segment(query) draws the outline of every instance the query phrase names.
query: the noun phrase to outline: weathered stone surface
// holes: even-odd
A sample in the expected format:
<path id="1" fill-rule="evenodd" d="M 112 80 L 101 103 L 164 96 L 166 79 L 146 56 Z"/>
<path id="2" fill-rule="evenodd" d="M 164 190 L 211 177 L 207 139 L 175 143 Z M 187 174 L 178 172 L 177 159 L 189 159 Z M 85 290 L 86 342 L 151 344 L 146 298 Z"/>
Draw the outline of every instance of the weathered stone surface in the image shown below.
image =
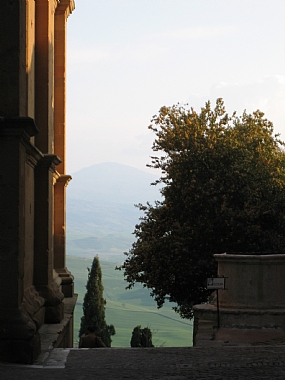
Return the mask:
<path id="1" fill-rule="evenodd" d="M 47 306 L 45 309 L 45 323 L 49 324 L 53 324 L 60 323 L 64 316 L 64 305 L 65 304 L 61 303 L 55 306 Z"/>
<path id="2" fill-rule="evenodd" d="M 0 308 L 0 340 L 21 339 L 31 339 L 36 333 L 36 325 L 27 312 L 23 309 Z"/>
<path id="3" fill-rule="evenodd" d="M 74 295 L 74 278 L 68 270 L 67 268 L 56 268 L 56 271 L 58 275 L 61 280 L 61 289 L 65 297 L 73 297 Z"/>
<path id="4" fill-rule="evenodd" d="M 222 276 L 226 277 L 226 289 L 222 289 L 218 290 L 218 297 L 213 297 L 209 304 L 194 305 L 194 323 L 193 340 L 196 346 L 212 339 L 205 332 L 205 323 L 212 328 L 213 331 L 221 329 L 232 330 L 235 337 L 235 342 L 248 334 L 250 337 L 248 330 L 253 330 L 261 332 L 258 339 L 267 341 L 271 339 L 272 332 L 278 330 L 281 335 L 285 334 L 285 294 L 282 290 L 285 286 L 285 254 L 262 255 L 222 254 L 213 255 L 218 262 L 218 276 Z M 241 334 L 236 333 L 236 328 Z M 218 335 L 214 335 L 215 340 Z M 217 306 L 217 298 L 219 302 Z"/>
<path id="5" fill-rule="evenodd" d="M 55 323 L 64 319 L 64 295 L 61 291 L 61 278 L 55 273 L 55 267 L 65 267 L 65 188 L 71 177 L 65 173 L 65 110 L 66 22 L 69 15 L 74 9 L 74 0 L 38 1 L 31 0 L 21 1 L 1 1 L 0 22 L 1 29 L 0 48 L 1 53 L 0 66 L 0 194 L 1 209 L 0 214 L 0 338 L 0 359 L 14 362 L 29 363 L 35 360 L 40 351 L 40 339 L 37 332 L 46 320 L 50 323 Z M 61 337 L 59 344 L 73 345 L 72 334 L 73 328 L 71 315 L 68 323 L 64 323 L 60 333 Z M 71 295 L 73 292 L 73 278 L 64 281 Z M 61 234 L 55 235 L 56 227 L 60 230 Z M 57 179 L 60 183 L 57 193 L 56 186 Z"/>
<path id="6" fill-rule="evenodd" d="M 44 305 L 46 306 L 44 307 L 50 307 L 59 305 L 62 301 L 64 297 L 64 296 L 57 284 L 53 283 L 49 285 L 39 286 L 37 286 L 37 289 L 40 295 L 45 301 Z"/>
<path id="7" fill-rule="evenodd" d="M 216 254 L 214 256 L 218 263 L 218 276 L 226 276 L 226 290 L 219 290 L 219 301 L 220 307 L 236 309 L 285 309 L 285 293 L 281 290 L 285 288 L 285 254 L 268 254 L 264 255 L 254 254 L 228 254 Z"/>
<path id="8" fill-rule="evenodd" d="M 30 364 L 34 362 L 39 355 L 41 351 L 41 345 L 40 336 L 37 332 L 32 339 L 26 340 L 21 339 L 21 340 L 17 339 L 9 340 L 0 340 L 0 360 L 3 361 L 18 363 L 26 364 Z"/>
<path id="9" fill-rule="evenodd" d="M 91 379 L 118 380 L 128 379 L 137 380 L 188 380 L 193 379 L 210 380 L 242 380 L 246 379 L 255 380 L 265 379 L 284 380 L 285 370 L 285 362 L 284 358 L 285 346 L 271 346 L 238 347 L 223 347 L 215 348 L 211 347 L 197 348 L 180 347 L 168 348 L 137 348 L 77 349 L 54 349 L 43 360 L 38 362 L 33 366 L 6 366 L 0 364 L 1 380 L 20 380 L 24 379 L 35 380 L 47 380 L 60 378 L 62 380 L 87 380 Z"/>
<path id="10" fill-rule="evenodd" d="M 36 323 L 41 325 L 43 323 L 44 319 L 40 323 L 41 318 L 40 315 L 44 313 L 40 310 L 43 309 L 43 308 L 45 300 L 39 294 L 36 290 L 34 286 L 30 286 L 29 288 L 25 289 L 24 294 L 23 306 L 24 308 L 34 321 L 34 316 L 37 315 L 35 319 Z"/>
<path id="11" fill-rule="evenodd" d="M 71 298 L 67 298 L 63 300 L 64 306 L 64 317 L 59 323 L 45 324 L 40 328 L 39 332 L 41 337 L 42 347 L 42 353 L 48 352 L 51 349 L 55 347 L 73 347 L 73 315 L 76 302 L 77 298 L 77 294 Z"/>
<path id="12" fill-rule="evenodd" d="M 74 283 L 70 283 L 72 284 L 62 285 L 62 292 L 64 293 L 65 297 L 73 297 L 74 295 Z"/>

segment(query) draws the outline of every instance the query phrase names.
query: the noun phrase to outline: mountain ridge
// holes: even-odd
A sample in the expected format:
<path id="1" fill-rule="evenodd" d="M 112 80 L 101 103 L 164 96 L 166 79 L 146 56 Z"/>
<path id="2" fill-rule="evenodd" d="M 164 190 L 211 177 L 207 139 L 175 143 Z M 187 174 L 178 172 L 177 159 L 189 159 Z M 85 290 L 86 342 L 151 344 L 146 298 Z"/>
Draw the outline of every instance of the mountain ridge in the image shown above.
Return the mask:
<path id="1" fill-rule="evenodd" d="M 133 167 L 116 163 L 105 162 L 100 164 L 91 165 L 72 174 L 73 179 L 67 189 L 67 243 L 68 253 L 74 256 L 89 257 L 96 254 L 121 254 L 130 248 L 134 240 L 133 231 L 142 214 L 135 204 L 148 202 L 152 203 L 161 198 L 158 186 L 151 186 L 158 178 L 157 176 Z"/>
<path id="2" fill-rule="evenodd" d="M 96 199 L 104 201 L 108 201 L 131 202 L 136 203 L 149 201 L 153 202 L 155 197 L 160 196 L 156 186 L 151 186 L 151 183 L 155 182 L 158 178 L 156 174 L 149 173 L 133 167 L 117 163 L 109 162 L 103 162 L 105 163 L 95 164 L 82 169 L 72 174 L 73 179 L 68 187 L 68 197 L 83 197 L 83 199 Z M 154 199 L 146 199 L 146 195 Z M 120 195 L 121 199 L 118 199 Z"/>

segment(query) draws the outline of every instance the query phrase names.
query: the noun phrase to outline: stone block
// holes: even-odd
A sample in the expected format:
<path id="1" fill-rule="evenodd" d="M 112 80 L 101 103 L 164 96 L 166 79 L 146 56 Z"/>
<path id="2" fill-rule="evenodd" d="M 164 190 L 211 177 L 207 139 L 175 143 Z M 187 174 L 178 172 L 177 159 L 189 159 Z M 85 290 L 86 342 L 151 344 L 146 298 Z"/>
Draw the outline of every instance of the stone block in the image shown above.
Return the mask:
<path id="1" fill-rule="evenodd" d="M 36 333 L 32 339 L 28 340 L 0 340 L 0 360 L 2 361 L 15 363 L 28 364 L 32 364 L 37 358 L 41 352 L 41 342 L 39 333 Z"/>
<path id="2" fill-rule="evenodd" d="M 62 291 L 65 297 L 73 297 L 74 295 L 74 283 L 71 284 L 63 285 L 62 286 Z"/>
<path id="3" fill-rule="evenodd" d="M 62 303 L 58 304 L 60 305 L 53 306 L 49 306 L 45 308 L 45 323 L 48 324 L 56 324 L 61 322 L 64 317 L 64 304 Z"/>

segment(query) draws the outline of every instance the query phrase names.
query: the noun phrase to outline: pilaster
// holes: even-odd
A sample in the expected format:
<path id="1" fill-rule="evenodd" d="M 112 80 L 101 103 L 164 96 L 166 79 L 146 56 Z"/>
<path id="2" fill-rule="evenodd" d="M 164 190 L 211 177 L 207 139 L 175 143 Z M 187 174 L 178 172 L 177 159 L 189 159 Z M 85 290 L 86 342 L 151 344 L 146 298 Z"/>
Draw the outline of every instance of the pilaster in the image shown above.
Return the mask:
<path id="1" fill-rule="evenodd" d="M 9 361 L 32 362 L 40 351 L 40 339 L 37 332 L 44 320 L 43 298 L 39 296 L 33 285 L 33 277 L 34 259 L 33 250 L 34 228 L 34 208 L 33 204 L 34 188 L 34 168 L 38 161 L 42 159 L 42 155 L 30 142 L 30 138 L 38 132 L 33 119 L 26 117 L 17 117 L 0 119 L 0 160 L 1 164 L 0 205 L 0 325 L 0 359 Z"/>
<path id="2" fill-rule="evenodd" d="M 54 84 L 55 98 L 54 121 L 54 144 L 55 154 L 61 158 L 62 163 L 58 165 L 57 169 L 60 175 L 55 185 L 55 190 L 54 207 L 55 211 L 54 218 L 54 268 L 62 280 L 62 291 L 66 297 L 73 297 L 74 293 L 74 288 L 73 277 L 67 269 L 66 264 L 66 187 L 72 176 L 66 174 L 66 23 L 67 19 L 75 7 L 73 0 L 60 0 L 55 11 L 55 28 L 54 51 Z"/>
<path id="3" fill-rule="evenodd" d="M 34 105 L 34 32 L 34 24 L 33 20 L 34 14 L 34 1 L 27 0 L 25 1 L 14 1 L 13 3 L 6 1 L 1 1 L 0 24 L 0 115 L 5 116 L 27 116 L 34 117 L 33 111 Z"/>
<path id="4" fill-rule="evenodd" d="M 65 247 L 66 233 L 65 229 L 66 223 L 66 216 L 65 199 L 66 187 L 72 178 L 70 175 L 60 175 L 57 180 L 54 187 L 54 241 L 54 268 L 64 268 L 66 265 L 66 245 Z"/>
<path id="5" fill-rule="evenodd" d="M 60 289 L 61 281 L 57 274 L 54 271 L 53 233 L 54 233 L 53 225 L 54 215 L 54 203 L 53 205 L 54 196 L 53 192 L 54 188 L 55 177 L 57 177 L 56 166 L 60 163 L 60 159 L 56 155 L 50 154 L 46 154 L 38 164 L 35 170 L 35 241 L 34 248 L 35 252 L 34 257 L 35 264 L 34 277 L 34 284 L 39 293 L 45 300 L 45 307 L 50 309 L 46 309 L 46 323 L 58 323 L 63 317 L 63 306 L 62 301 L 64 297 Z"/>
<path id="6" fill-rule="evenodd" d="M 59 323 L 64 317 L 63 291 L 69 298 L 73 293 L 73 278 L 65 267 L 65 187 L 71 177 L 65 175 L 65 79 L 66 19 L 74 8 L 74 0 L 2 0 L 1 4 L 0 19 L 0 290 L 0 360 L 25 363 L 32 363 L 40 353 L 41 343 L 38 331 L 44 323 Z M 72 319 L 64 326 L 62 344 L 72 345 L 71 339 L 73 326 Z M 56 139 L 54 128 L 56 122 Z"/>
<path id="7" fill-rule="evenodd" d="M 62 291 L 66 297 L 73 297 L 74 293 L 74 286 L 73 282 L 74 278 L 67 269 L 66 266 L 66 212 L 65 199 L 66 187 L 71 179 L 71 176 L 67 175 L 60 175 L 55 184 L 54 191 L 54 257 L 54 267 L 56 271 L 62 280 Z"/>
<path id="8" fill-rule="evenodd" d="M 44 153 L 50 154 L 54 153 L 54 14 L 57 1 L 51 0 L 36 0 L 35 15 L 35 56 L 36 60 L 35 73 L 35 120 L 40 132 L 37 136 L 35 142 L 37 147 Z"/>

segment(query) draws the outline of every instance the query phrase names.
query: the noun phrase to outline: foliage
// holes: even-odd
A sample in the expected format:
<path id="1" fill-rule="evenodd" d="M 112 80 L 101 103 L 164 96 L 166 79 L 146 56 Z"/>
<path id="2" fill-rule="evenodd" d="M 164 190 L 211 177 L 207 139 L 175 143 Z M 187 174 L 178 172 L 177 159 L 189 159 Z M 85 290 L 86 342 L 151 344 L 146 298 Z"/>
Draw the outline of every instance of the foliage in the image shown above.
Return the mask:
<path id="1" fill-rule="evenodd" d="M 285 242 L 284 236 L 285 226 L 285 157 L 282 149 L 284 145 L 273 132 L 273 126 L 259 110 L 250 115 L 245 112 L 239 118 L 235 113 L 230 117 L 226 112 L 222 99 L 218 99 L 213 111 L 208 101 L 199 114 L 193 109 L 186 109 L 179 105 L 161 108 L 149 127 L 156 135 L 152 150 L 162 155 L 153 157 L 151 167 L 160 169 L 162 174 L 157 182 L 163 185 L 161 192 L 164 199 L 153 204 L 137 205 L 144 213 L 134 231 L 136 239 L 127 255 L 125 262 L 119 269 L 123 269 L 129 289 L 138 281 L 150 290 L 160 308 L 167 299 L 176 303 L 175 309 L 183 317 L 192 318 L 192 305 L 207 302 L 209 294 L 205 286 L 206 278 L 216 274 L 216 265 L 212 254 L 227 252 L 285 252 Z"/>
<path id="2" fill-rule="evenodd" d="M 133 329 L 131 340 L 130 343 L 131 347 L 154 347 L 152 343 L 152 334 L 151 330 L 147 327 L 142 329 L 140 324 Z"/>
<path id="3" fill-rule="evenodd" d="M 88 267 L 88 278 L 86 287 L 87 291 L 84 298 L 83 307 L 83 316 L 81 319 L 81 325 L 79 333 L 79 337 L 84 334 L 89 326 L 96 326 L 97 332 L 101 337 L 103 341 L 107 347 L 111 347 L 111 343 L 112 341 L 111 336 L 115 335 L 115 329 L 113 325 L 107 325 L 105 318 L 105 309 L 106 301 L 103 297 L 104 288 L 102 284 L 102 273 L 100 263 L 97 255 L 93 260 L 91 271 Z"/>

